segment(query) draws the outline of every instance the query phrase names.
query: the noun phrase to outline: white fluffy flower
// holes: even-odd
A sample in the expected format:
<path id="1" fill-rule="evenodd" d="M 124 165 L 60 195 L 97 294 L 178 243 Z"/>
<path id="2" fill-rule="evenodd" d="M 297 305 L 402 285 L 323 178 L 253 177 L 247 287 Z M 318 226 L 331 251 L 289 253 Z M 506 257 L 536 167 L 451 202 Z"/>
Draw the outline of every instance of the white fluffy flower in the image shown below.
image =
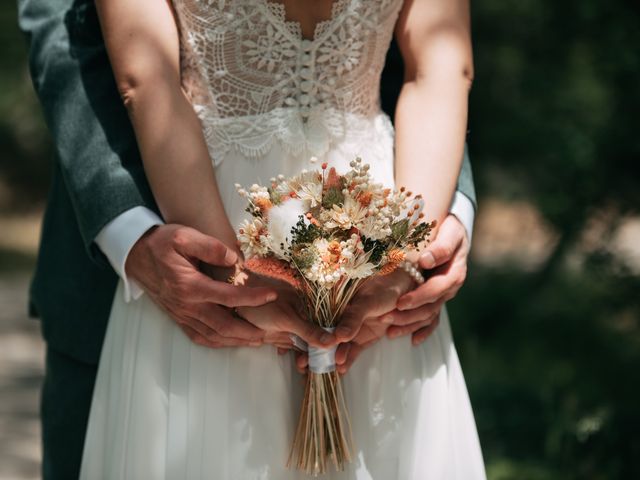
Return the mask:
<path id="1" fill-rule="evenodd" d="M 269 209 L 268 218 L 268 228 L 271 246 L 272 250 L 279 258 L 288 260 L 286 254 L 289 250 L 291 237 L 291 229 L 298 223 L 300 216 L 304 217 L 305 213 L 304 202 L 299 199 L 289 199 Z"/>

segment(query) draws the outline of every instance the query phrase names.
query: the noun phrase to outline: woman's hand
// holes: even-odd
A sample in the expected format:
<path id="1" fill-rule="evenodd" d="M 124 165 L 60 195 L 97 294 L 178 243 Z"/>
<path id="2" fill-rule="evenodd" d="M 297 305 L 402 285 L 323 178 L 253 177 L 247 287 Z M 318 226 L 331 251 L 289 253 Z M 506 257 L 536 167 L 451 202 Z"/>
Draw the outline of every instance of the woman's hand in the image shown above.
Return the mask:
<path id="1" fill-rule="evenodd" d="M 464 226 L 454 215 L 448 215 L 439 228 L 438 235 L 422 254 L 418 261 L 420 267 L 428 271 L 426 281 L 417 288 L 401 297 L 398 302 L 398 309 L 389 314 L 392 318 L 392 325 L 389 330 L 389 336 L 400 336 L 411 333 L 414 345 L 421 343 L 431 334 L 434 320 L 438 318 L 442 307 L 445 302 L 455 297 L 465 280 L 467 272 L 467 260 L 470 248 L 470 241 Z"/>
<path id="2" fill-rule="evenodd" d="M 337 340 L 341 342 L 336 352 L 336 361 L 338 373 L 345 373 L 348 368 L 342 365 L 351 365 L 361 350 L 384 337 L 393 319 L 386 314 L 396 309 L 397 302 L 400 297 L 414 288 L 415 284 L 409 275 L 400 268 L 386 276 L 377 276 L 367 280 L 348 306 L 337 326 L 335 332 Z M 301 373 L 305 373 L 308 363 L 308 356 L 302 353 L 297 356 L 296 363 L 298 369 Z"/>
<path id="3" fill-rule="evenodd" d="M 278 298 L 275 302 L 257 307 L 240 307 L 235 309 L 238 315 L 265 332 L 264 342 L 272 344 L 282 349 L 290 348 L 294 345 L 290 337 L 295 334 L 311 346 L 326 348 L 335 344 L 336 340 L 334 335 L 324 330 L 307 319 L 298 293 L 290 286 L 284 283 L 250 274 L 247 284 L 252 287 L 264 286 L 277 291 Z"/>
<path id="4" fill-rule="evenodd" d="M 384 314 L 395 310 L 399 297 L 413 289 L 414 281 L 401 269 L 397 269 L 388 275 L 374 277 L 366 281 L 360 290 L 350 303 L 336 327 L 335 334 L 338 341 L 342 343 L 352 341 L 364 327 L 366 331 L 377 332 L 383 331 L 382 324 L 385 332 L 388 324 L 383 323 L 387 320 Z M 373 323 L 369 320 L 380 318 L 379 322 Z"/>

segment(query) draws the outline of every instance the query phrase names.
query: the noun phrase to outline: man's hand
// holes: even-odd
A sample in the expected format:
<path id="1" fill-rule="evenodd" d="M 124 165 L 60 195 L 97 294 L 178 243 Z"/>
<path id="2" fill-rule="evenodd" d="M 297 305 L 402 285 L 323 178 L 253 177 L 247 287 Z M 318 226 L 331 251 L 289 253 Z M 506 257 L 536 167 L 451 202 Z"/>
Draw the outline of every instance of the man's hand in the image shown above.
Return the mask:
<path id="1" fill-rule="evenodd" d="M 228 307 L 257 306 L 272 302 L 278 297 L 273 289 L 236 286 L 212 279 L 200 271 L 200 263 L 223 267 L 232 267 L 237 260 L 237 254 L 218 240 L 190 228 L 177 225 L 164 225 L 149 230 L 134 246 L 128 255 L 125 269 L 128 275 L 137 282 L 154 301 L 173 318 L 193 342 L 209 347 L 258 346 L 263 342 L 264 332 L 242 319 L 235 317 Z"/>

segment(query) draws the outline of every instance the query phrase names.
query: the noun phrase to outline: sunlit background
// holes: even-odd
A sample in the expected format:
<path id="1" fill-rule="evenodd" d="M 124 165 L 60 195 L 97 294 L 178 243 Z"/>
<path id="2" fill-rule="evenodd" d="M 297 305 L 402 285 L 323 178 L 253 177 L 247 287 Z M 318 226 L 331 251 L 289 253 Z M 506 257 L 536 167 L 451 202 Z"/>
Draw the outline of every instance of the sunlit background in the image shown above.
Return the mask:
<path id="1" fill-rule="evenodd" d="M 469 140 L 480 203 L 468 281 L 451 308 L 452 325 L 474 409 L 490 479 L 640 479 L 640 132 L 640 3 L 636 1 L 556 0 L 476 0 L 472 2 L 476 76 L 472 92 Z M 35 261 L 41 215 L 47 192 L 52 147 L 28 76 L 25 40 L 17 30 L 14 0 L 5 0 L 0 12 L 0 479 L 39 477 L 38 397 L 43 365 L 43 348 L 37 323 L 26 318 L 27 284 Z"/>

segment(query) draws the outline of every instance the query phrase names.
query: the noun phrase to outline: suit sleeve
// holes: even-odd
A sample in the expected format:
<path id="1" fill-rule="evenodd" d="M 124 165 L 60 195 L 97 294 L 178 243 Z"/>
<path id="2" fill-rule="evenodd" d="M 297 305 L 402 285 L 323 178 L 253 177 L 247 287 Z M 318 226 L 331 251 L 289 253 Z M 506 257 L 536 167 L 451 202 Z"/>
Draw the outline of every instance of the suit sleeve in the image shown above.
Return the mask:
<path id="1" fill-rule="evenodd" d="M 70 0 L 19 0 L 19 21 L 30 42 L 29 62 L 34 87 L 42 105 L 46 122 L 52 135 L 64 182 L 69 193 L 85 246 L 95 259 L 99 256 L 94 240 L 105 225 L 125 211 L 140 206 L 158 212 L 144 172 L 133 129 L 117 89 L 102 37 L 94 5 L 92 1 Z"/>

